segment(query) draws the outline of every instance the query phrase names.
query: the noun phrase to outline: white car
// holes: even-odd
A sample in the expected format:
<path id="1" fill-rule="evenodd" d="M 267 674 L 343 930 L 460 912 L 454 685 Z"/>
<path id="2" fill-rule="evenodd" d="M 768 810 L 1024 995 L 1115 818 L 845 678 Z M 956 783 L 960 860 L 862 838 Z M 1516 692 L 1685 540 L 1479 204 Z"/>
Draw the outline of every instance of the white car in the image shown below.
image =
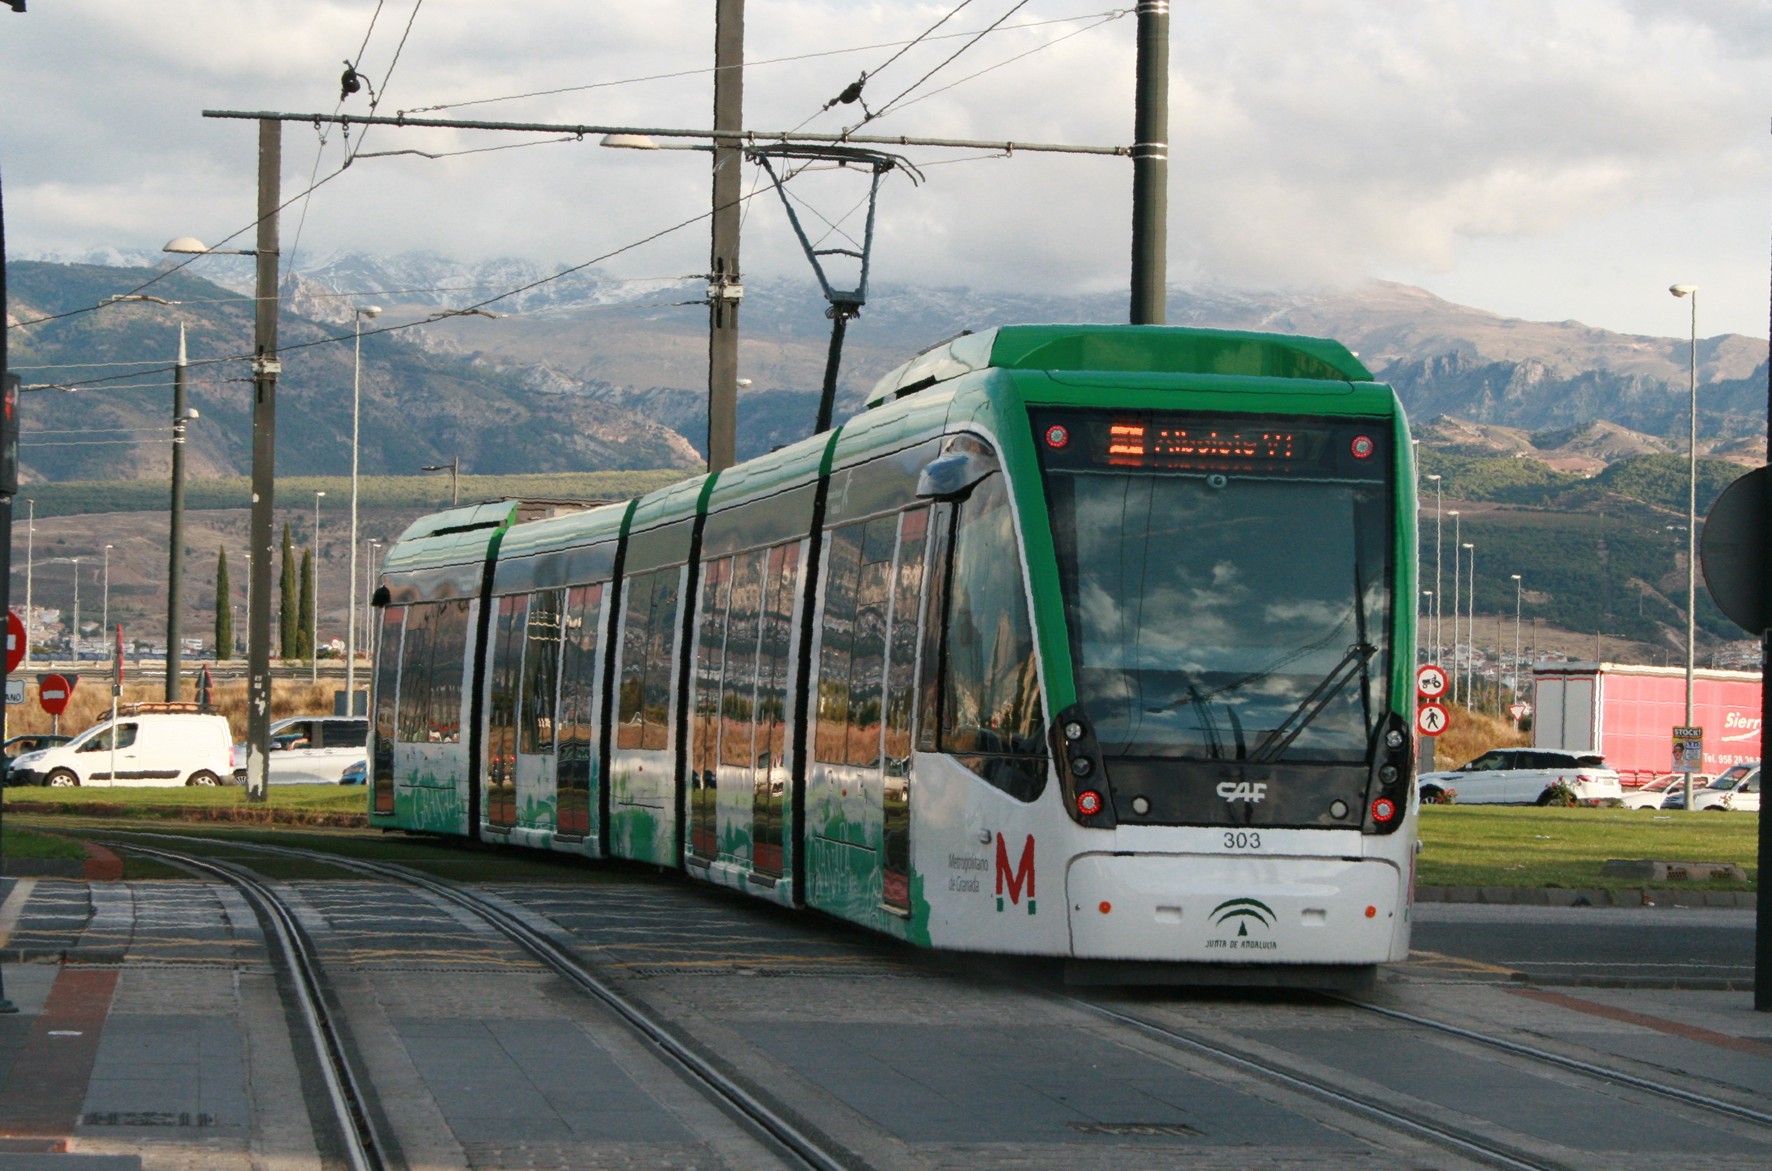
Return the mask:
<path id="1" fill-rule="evenodd" d="M 1443 801 L 1449 789 L 1459 804 L 1551 804 L 1557 783 L 1565 785 L 1580 804 L 1591 805 L 1621 801 L 1624 793 L 1617 773 L 1597 755 L 1536 748 L 1505 748 L 1489 750 L 1455 770 L 1423 774 L 1417 779 L 1421 802 L 1431 804 Z"/>
<path id="2" fill-rule="evenodd" d="M 1624 808 L 1657 810 L 1663 807 L 1663 802 L 1669 797 L 1677 794 L 1683 802 L 1686 775 L 1682 773 L 1671 773 L 1659 776 L 1643 785 L 1625 792 L 1622 799 Z M 1711 784 L 1713 779 L 1708 774 L 1693 773 L 1692 784 L 1695 793 Z"/>
<path id="3" fill-rule="evenodd" d="M 176 706 L 144 704 L 126 708 L 116 721 L 104 720 L 65 744 L 19 755 L 12 763 L 12 783 L 58 787 L 98 785 L 132 786 L 215 785 L 222 783 L 231 772 L 230 731 L 224 716 L 194 712 L 151 710 Z"/>
<path id="4" fill-rule="evenodd" d="M 1693 803 L 1696 810 L 1760 812 L 1761 769 L 1758 762 L 1733 766 L 1705 789 L 1694 794 Z"/>
<path id="5" fill-rule="evenodd" d="M 341 784 L 346 771 L 365 758 L 368 724 L 366 717 L 337 717 L 301 716 L 281 719 L 271 725 L 268 764 L 268 784 Z M 234 755 L 236 784 L 246 781 L 246 745 L 236 745 Z"/>

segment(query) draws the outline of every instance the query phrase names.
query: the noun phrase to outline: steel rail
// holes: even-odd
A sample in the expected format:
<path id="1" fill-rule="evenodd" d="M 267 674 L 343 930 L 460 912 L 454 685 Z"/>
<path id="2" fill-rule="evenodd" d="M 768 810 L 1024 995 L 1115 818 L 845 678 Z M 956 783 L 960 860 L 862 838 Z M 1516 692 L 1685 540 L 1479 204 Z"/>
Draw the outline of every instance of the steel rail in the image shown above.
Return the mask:
<path id="1" fill-rule="evenodd" d="M 217 876 L 246 895 L 270 923 L 292 979 L 298 1005 L 318 1059 L 328 1097 L 353 1171 L 384 1171 L 389 1166 L 385 1154 L 392 1149 L 378 1133 L 368 1107 L 369 1099 L 346 1054 L 344 1031 L 325 1006 L 320 968 L 291 910 L 268 886 L 254 877 L 226 864 L 133 843 L 113 842 L 114 847 Z"/>
<path id="2" fill-rule="evenodd" d="M 1325 994 L 1328 999 L 1392 1019 L 1434 1030 L 1472 1042 L 1617 1084 L 1760 1125 L 1772 1126 L 1772 1114 L 1746 1107 L 1570 1057 L 1430 1018 L 1333 994 Z"/>
<path id="3" fill-rule="evenodd" d="M 826 1150 L 819 1141 L 675 1036 L 669 1030 L 586 968 L 570 951 L 508 911 L 486 899 L 402 866 L 368 862 L 310 850 L 257 843 L 232 843 L 237 846 L 260 852 L 301 858 L 379 878 L 396 880 L 426 891 L 482 918 L 548 967 L 602 1003 L 672 1061 L 679 1070 L 742 1121 L 756 1129 L 777 1152 L 814 1171 L 853 1171 L 855 1165 Z M 178 835 L 144 835 L 179 838 Z"/>
<path id="4" fill-rule="evenodd" d="M 1570 1171 L 1566 1164 L 1531 1157 L 1528 1153 L 1489 1141 L 1460 1129 L 1433 1122 L 1252 1057 L 1089 1001 L 1060 996 L 1062 1002 L 1272 1082 L 1298 1091 L 1507 1171 Z"/>

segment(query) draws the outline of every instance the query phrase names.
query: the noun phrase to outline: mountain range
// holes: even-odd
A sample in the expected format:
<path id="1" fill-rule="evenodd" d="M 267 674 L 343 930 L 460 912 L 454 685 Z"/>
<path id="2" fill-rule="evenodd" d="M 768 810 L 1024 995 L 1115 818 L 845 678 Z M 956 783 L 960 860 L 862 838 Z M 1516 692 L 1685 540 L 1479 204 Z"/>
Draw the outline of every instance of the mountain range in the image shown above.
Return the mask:
<path id="1" fill-rule="evenodd" d="M 705 439 L 706 313 L 698 280 L 627 281 L 511 260 L 467 263 L 425 253 L 389 257 L 341 256 L 306 265 L 286 286 L 281 322 L 279 474 L 327 474 L 349 470 L 353 309 L 373 301 L 383 312 L 362 322 L 362 470 L 390 475 L 458 458 L 463 469 L 486 474 L 696 465 Z M 1616 334 L 1574 322 L 1525 322 L 1450 303 L 1416 287 L 1378 282 L 1344 290 L 1294 294 L 1169 291 L 1170 323 L 1337 337 L 1398 391 L 1425 447 L 1541 460 L 1560 471 L 1590 474 L 1624 456 L 1685 450 L 1689 340 Z M 209 281 L 154 257 L 113 255 L 107 264 L 23 260 L 9 264 L 9 324 L 49 318 L 11 331 L 11 367 L 30 385 L 80 385 L 80 393 L 26 399 L 26 477 L 52 480 L 164 474 L 168 366 L 181 322 L 190 338 L 192 403 L 201 411 L 188 455 L 193 476 L 242 473 L 250 456 L 247 368 L 251 342 L 250 264 L 213 258 Z M 848 331 L 838 411 L 857 408 L 874 381 L 914 353 L 959 331 L 1013 321 L 1124 321 L 1123 292 L 1063 295 L 881 285 Z M 748 281 L 741 316 L 740 458 L 809 433 L 830 327 L 810 282 Z M 1756 464 L 1765 457 L 1766 342 L 1736 334 L 1698 340 L 1700 449 L 1714 457 Z M 80 314 L 109 295 L 135 291 L 171 304 L 132 302 Z"/>

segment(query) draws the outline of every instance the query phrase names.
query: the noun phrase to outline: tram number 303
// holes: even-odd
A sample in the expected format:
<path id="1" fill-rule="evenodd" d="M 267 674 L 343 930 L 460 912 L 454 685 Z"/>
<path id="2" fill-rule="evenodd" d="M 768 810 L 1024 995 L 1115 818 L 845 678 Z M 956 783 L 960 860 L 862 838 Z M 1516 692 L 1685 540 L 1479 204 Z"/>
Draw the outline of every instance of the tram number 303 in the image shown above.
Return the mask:
<path id="1" fill-rule="evenodd" d="M 1226 831 L 1223 836 L 1223 847 L 1228 850 L 1259 850 L 1262 844 L 1259 832 L 1245 831 Z"/>

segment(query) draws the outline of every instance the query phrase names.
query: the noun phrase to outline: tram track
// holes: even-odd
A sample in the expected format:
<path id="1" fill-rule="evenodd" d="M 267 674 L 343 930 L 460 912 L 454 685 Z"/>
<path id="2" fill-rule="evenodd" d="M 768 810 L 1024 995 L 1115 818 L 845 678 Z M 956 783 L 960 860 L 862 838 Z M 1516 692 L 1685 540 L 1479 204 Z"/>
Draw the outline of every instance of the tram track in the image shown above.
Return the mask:
<path id="1" fill-rule="evenodd" d="M 258 843 L 230 843 L 231 848 L 300 859 L 414 887 L 477 917 L 592 1000 L 646 1042 L 653 1053 L 742 1126 L 785 1165 L 810 1171 L 854 1171 L 867 1165 L 863 1159 L 830 1140 L 680 1036 L 654 1014 L 592 971 L 568 946 L 494 900 L 402 866 L 369 862 L 316 851 Z M 327 1088 L 341 1109 L 338 1118 L 368 1121 L 370 1099 L 345 1057 L 348 1051 L 338 1023 L 324 1013 L 324 975 L 290 908 L 271 888 L 240 868 L 171 851 L 138 845 L 133 840 L 110 845 L 214 875 L 241 890 L 272 922 L 302 992 L 302 1016 L 318 1022 L 323 1032 L 314 1034 L 316 1052 L 324 1052 Z M 376 1161 L 388 1145 L 372 1130 L 353 1129 L 365 1161 L 352 1157 L 352 1171 L 376 1171 L 401 1164 Z M 138 835 L 190 841 L 177 835 Z"/>
<path id="2" fill-rule="evenodd" d="M 118 843 L 119 847 L 159 861 L 220 879 L 240 892 L 253 907 L 281 956 L 281 967 L 312 1051 L 334 1126 L 334 1134 L 352 1171 L 384 1171 L 404 1164 L 379 1118 L 380 1110 L 368 1081 L 352 1058 L 347 1025 L 330 1007 L 326 975 L 312 944 L 287 903 L 255 875 L 226 863 L 132 843 Z"/>

